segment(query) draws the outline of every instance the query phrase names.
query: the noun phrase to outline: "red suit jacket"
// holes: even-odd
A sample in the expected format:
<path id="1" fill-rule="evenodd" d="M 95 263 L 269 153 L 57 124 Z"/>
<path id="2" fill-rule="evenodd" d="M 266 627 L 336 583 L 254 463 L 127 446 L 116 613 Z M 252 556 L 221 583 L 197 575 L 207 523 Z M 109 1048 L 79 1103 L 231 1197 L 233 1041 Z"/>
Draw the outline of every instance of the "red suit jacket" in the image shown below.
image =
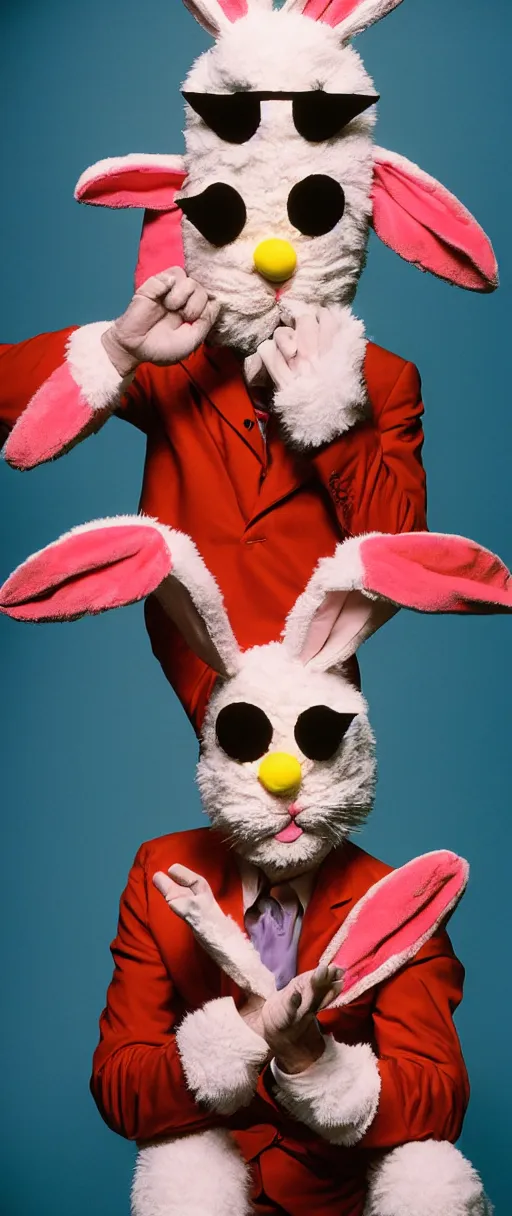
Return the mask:
<path id="1" fill-rule="evenodd" d="M 173 914 L 152 884 L 152 874 L 179 861 L 206 876 L 221 907 L 243 927 L 242 887 L 235 856 L 212 829 L 203 829 L 166 836 L 141 846 L 121 900 L 118 933 L 112 947 L 115 969 L 101 1021 L 101 1040 L 94 1056 L 92 1091 L 103 1118 L 119 1134 L 142 1143 L 219 1126 L 230 1128 L 243 1154 L 253 1164 L 255 1210 L 303 1216 L 360 1216 L 364 1207 L 365 1175 L 372 1153 L 414 1139 L 457 1139 L 468 1099 L 467 1077 L 452 1016 L 462 997 L 463 972 L 445 932 L 438 932 L 402 971 L 347 1006 L 318 1015 L 323 1028 L 345 1043 L 370 1042 L 378 1058 L 382 1084 L 378 1111 L 365 1137 L 354 1149 L 333 1147 L 281 1110 L 273 1099 L 270 1068 L 263 1071 L 253 1103 L 229 1118 L 221 1118 L 199 1108 L 185 1082 L 173 1031 L 186 1013 L 219 996 L 232 996 L 239 1007 L 245 996 L 204 953 L 187 925 Z M 390 869 L 349 842 L 329 855 L 321 867 L 304 918 L 299 946 L 298 971 L 312 968 L 356 901 Z"/>
<path id="2" fill-rule="evenodd" d="M 425 478 L 421 460 L 423 411 L 418 373 L 413 365 L 371 343 L 367 347 L 365 370 L 372 418 L 305 458 L 286 448 L 272 422 L 264 443 L 236 356 L 229 349 L 203 347 L 183 363 L 166 369 L 142 364 L 118 412 L 147 434 L 147 450 L 140 510 L 191 535 L 221 588 L 235 633 L 242 648 L 278 639 L 287 615 L 321 557 L 332 553 L 336 544 L 346 536 L 369 531 L 398 532 L 426 528 Z M 18 345 L 0 347 L 0 422 L 6 434 L 38 388 L 62 362 L 70 330 L 40 336 Z M 153 597 L 146 602 L 146 619 L 153 649 L 194 724 L 200 723 L 216 675 L 190 651 Z"/>

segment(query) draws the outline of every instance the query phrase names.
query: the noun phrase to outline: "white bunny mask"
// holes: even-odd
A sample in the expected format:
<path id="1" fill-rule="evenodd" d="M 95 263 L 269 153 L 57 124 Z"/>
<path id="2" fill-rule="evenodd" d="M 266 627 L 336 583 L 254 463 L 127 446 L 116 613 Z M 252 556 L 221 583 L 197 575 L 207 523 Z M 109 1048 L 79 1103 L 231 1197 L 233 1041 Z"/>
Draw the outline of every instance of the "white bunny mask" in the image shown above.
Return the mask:
<path id="1" fill-rule="evenodd" d="M 281 876 L 310 869 L 364 820 L 372 805 L 375 776 L 373 739 L 365 700 L 343 674 L 343 665 L 361 643 L 402 606 L 425 612 L 512 612 L 512 576 L 499 559 L 470 540 L 438 534 L 416 533 L 391 536 L 376 534 L 350 539 L 337 547 L 333 556 L 322 560 L 287 618 L 282 641 L 241 652 L 231 629 L 218 587 L 189 537 L 144 517 L 122 517 L 81 526 L 27 560 L 0 589 L 0 611 L 20 620 L 71 620 L 88 613 L 97 613 L 156 594 L 192 649 L 222 676 L 209 702 L 202 733 L 198 778 L 204 807 L 211 821 L 240 853 L 269 873 Z"/>
<path id="2" fill-rule="evenodd" d="M 283 322 L 288 323 L 298 305 L 350 306 L 363 267 L 370 223 L 382 240 L 407 260 L 457 285 L 486 292 L 497 285 L 496 261 L 490 243 L 476 221 L 446 189 L 404 158 L 373 145 L 376 92 L 360 58 L 347 41 L 395 8 L 399 0 L 295 0 L 276 11 L 266 0 L 186 0 L 187 6 L 217 42 L 195 62 L 183 86 L 186 99 L 186 157 L 143 154 L 106 160 L 88 169 L 77 184 L 76 197 L 83 202 L 108 206 L 138 206 L 147 209 L 136 277 L 138 286 L 151 275 L 175 263 L 184 265 L 222 305 L 212 338 L 250 353 Z M 256 252 L 269 240 L 282 241 L 285 259 L 276 279 L 261 270 Z"/>

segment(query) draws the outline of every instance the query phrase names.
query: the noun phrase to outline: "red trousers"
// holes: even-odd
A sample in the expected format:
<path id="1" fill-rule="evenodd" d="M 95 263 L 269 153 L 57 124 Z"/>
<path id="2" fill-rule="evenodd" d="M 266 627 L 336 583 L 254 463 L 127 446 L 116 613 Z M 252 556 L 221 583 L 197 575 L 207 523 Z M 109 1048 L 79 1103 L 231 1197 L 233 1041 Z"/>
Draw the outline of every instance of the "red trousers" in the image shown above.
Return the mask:
<path id="1" fill-rule="evenodd" d="M 312 1163 L 301 1156 L 285 1151 L 278 1145 L 270 1145 L 251 1165 L 253 1180 L 252 1202 L 255 1212 L 272 1216 L 362 1216 L 366 1194 L 366 1173 L 369 1155 L 361 1151 L 360 1169 L 337 1175 L 330 1163 Z M 341 1150 L 344 1157 L 348 1150 Z"/>

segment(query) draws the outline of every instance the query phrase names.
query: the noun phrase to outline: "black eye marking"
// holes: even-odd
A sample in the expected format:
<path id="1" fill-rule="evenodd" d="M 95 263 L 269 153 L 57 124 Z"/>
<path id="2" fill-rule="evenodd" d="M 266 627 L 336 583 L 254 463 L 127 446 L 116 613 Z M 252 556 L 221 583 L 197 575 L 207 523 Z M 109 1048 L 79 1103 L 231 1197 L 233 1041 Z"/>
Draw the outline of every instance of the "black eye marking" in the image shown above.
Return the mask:
<path id="1" fill-rule="evenodd" d="M 260 126 L 260 99 L 258 93 L 242 92 L 227 94 L 203 94 L 184 92 L 183 96 L 187 102 L 217 136 L 228 143 L 241 144 L 251 139 Z"/>
<path id="2" fill-rule="evenodd" d="M 318 237 L 331 231 L 343 216 L 345 207 L 345 195 L 341 185 L 328 175 L 315 174 L 307 177 L 293 187 L 288 198 L 287 206 L 290 223 L 306 236 Z"/>
<path id="3" fill-rule="evenodd" d="M 183 92 L 184 99 L 214 133 L 225 142 L 236 144 L 248 142 L 256 133 L 261 123 L 261 102 L 265 100 L 291 100 L 293 120 L 297 132 L 308 142 L 321 142 L 338 134 L 350 122 L 379 100 L 379 95 L 345 94 L 334 94 L 319 89 L 302 93 L 261 91 L 241 91 L 228 94 L 198 93 Z"/>
<path id="4" fill-rule="evenodd" d="M 296 94 L 293 98 L 292 110 L 294 124 L 297 131 L 308 142 L 320 142 L 331 138 L 340 133 L 346 125 L 378 101 L 378 96 L 350 94 L 331 94 L 319 89 L 308 92 Z"/>
<path id="5" fill-rule="evenodd" d="M 267 752 L 273 736 L 272 724 L 262 709 L 249 703 L 235 702 L 221 709 L 216 721 L 216 739 L 223 751 L 232 759 L 242 762 L 256 761 Z"/>
<path id="6" fill-rule="evenodd" d="M 332 758 L 338 749 L 350 725 L 357 715 L 353 713 L 339 713 L 326 706 L 318 705 L 305 710 L 298 718 L 294 732 L 296 741 L 303 754 L 312 760 L 324 761 Z"/>
<path id="7" fill-rule="evenodd" d="M 211 245 L 221 247 L 235 241 L 244 228 L 247 217 L 245 204 L 239 192 L 228 184 L 220 182 L 209 186 L 200 194 L 192 197 L 179 199 L 178 204 L 186 216 Z"/>

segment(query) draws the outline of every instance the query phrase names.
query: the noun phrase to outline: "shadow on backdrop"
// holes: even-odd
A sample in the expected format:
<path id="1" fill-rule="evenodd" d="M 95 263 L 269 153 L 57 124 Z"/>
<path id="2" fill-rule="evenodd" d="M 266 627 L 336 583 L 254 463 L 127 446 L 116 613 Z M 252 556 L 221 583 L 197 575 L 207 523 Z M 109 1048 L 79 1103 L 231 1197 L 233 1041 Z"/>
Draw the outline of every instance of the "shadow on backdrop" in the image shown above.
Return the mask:
<path id="1" fill-rule="evenodd" d="M 90 1062 L 111 965 L 107 946 L 115 931 L 118 898 L 140 841 L 202 820 L 193 777 L 197 746 L 192 733 L 150 653 L 139 606 L 114 615 L 53 629 L 1 621 L 3 786 L 1 914 L 3 990 L 0 1039 L 2 1046 L 1 1208 L 10 1216 L 127 1216 L 132 1148 L 104 1128 L 88 1093 Z M 471 535 L 512 563 L 509 484 L 510 436 L 508 381 L 510 296 L 509 165 L 504 155 L 509 136 L 508 79 L 512 16 L 508 0 L 408 1 L 360 42 L 381 97 L 378 141 L 420 163 L 461 197 L 491 235 L 501 264 L 502 289 L 490 299 L 467 295 L 428 279 L 373 242 L 357 301 L 372 339 L 418 363 L 424 382 L 431 527 Z M 209 42 L 177 0 L 109 0 L 80 6 L 50 1 L 2 5 L 0 11 L 0 88 L 3 96 L 1 233 L 2 237 L 1 340 L 15 342 L 38 332 L 115 316 L 129 300 L 140 216 L 80 208 L 73 202 L 73 184 L 86 165 L 105 156 L 135 151 L 182 151 L 180 84 L 192 59 Z M 499 1216 L 509 1211 L 509 974 L 505 925 L 509 919 L 510 629 L 505 619 L 427 620 L 402 614 L 363 652 L 363 676 L 379 744 L 380 780 L 376 811 L 360 843 L 394 865 L 433 847 L 453 848 L 471 860 L 472 879 L 451 934 L 468 971 L 466 997 L 457 1019 L 472 1082 L 472 1097 L 461 1146 L 482 1172 Z M 136 509 L 143 457 L 143 438 L 114 421 L 98 436 L 57 464 L 23 476 L 1 468 L 2 528 L 1 577 L 28 554 L 82 520 Z"/>

